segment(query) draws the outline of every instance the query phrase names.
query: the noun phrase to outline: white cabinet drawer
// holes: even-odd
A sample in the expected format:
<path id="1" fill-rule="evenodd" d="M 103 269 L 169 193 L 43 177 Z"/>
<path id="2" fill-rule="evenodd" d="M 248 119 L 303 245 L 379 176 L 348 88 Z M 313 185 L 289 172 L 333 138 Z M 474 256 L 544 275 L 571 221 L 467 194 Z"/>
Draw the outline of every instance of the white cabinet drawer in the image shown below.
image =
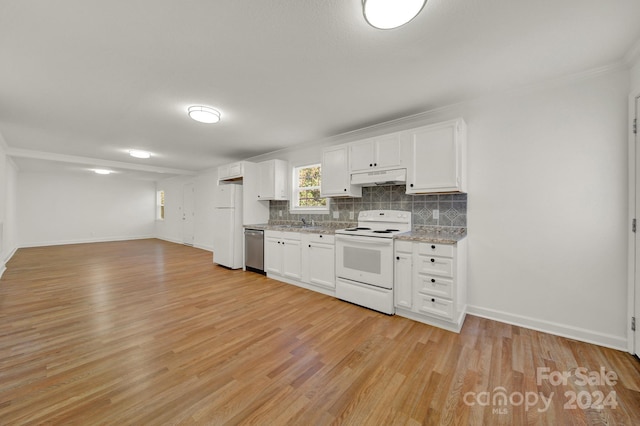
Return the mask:
<path id="1" fill-rule="evenodd" d="M 434 256 L 453 257 L 454 247 L 451 245 L 442 244 L 438 244 L 420 243 L 418 246 L 418 254 L 428 256 L 432 255 Z"/>
<path id="2" fill-rule="evenodd" d="M 283 240 L 287 240 L 300 241 L 301 239 L 301 234 L 298 232 L 293 232 L 285 231 L 281 233 L 281 237 Z"/>
<path id="3" fill-rule="evenodd" d="M 395 250 L 397 251 L 411 253 L 413 250 L 413 243 L 410 241 L 395 241 Z"/>
<path id="4" fill-rule="evenodd" d="M 423 313 L 432 314 L 440 316 L 449 319 L 453 319 L 453 303 L 448 300 L 435 297 L 425 296 L 420 296 L 418 301 L 419 305 L 419 311 Z"/>
<path id="5" fill-rule="evenodd" d="M 442 297 L 451 299 L 453 292 L 453 280 L 436 276 L 418 274 L 417 277 L 417 291 L 423 295 L 426 295 Z"/>
<path id="6" fill-rule="evenodd" d="M 425 256 L 422 255 L 418 256 L 417 273 L 451 277 L 453 277 L 453 260 L 450 258 L 446 258 L 434 256 Z"/>
<path id="7" fill-rule="evenodd" d="M 324 234 L 318 234 L 310 233 L 312 234 L 308 234 L 308 241 L 312 243 L 319 243 L 334 244 L 334 235 Z"/>

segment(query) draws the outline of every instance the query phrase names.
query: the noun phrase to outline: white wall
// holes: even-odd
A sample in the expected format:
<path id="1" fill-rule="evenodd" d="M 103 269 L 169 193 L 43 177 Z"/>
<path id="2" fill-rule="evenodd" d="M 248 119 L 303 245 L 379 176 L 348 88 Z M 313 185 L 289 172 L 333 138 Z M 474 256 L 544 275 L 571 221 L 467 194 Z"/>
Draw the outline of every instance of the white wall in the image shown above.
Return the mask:
<path id="1" fill-rule="evenodd" d="M 17 188 L 18 220 L 18 238 L 20 246 L 34 246 L 153 237 L 155 214 L 155 182 L 130 179 L 116 174 L 105 176 L 70 172 L 46 173 L 19 172 Z"/>
<path id="2" fill-rule="evenodd" d="M 185 184 L 193 183 L 195 188 L 195 204 L 194 209 L 195 213 L 194 232 L 194 246 L 211 251 L 213 250 L 213 206 L 214 188 L 217 184 L 217 169 L 202 171 L 197 177 L 179 177 L 162 180 L 156 183 L 157 190 L 165 190 L 165 220 L 155 222 L 155 234 L 157 238 L 179 243 L 183 242 L 182 224 L 183 190 Z"/>
<path id="3" fill-rule="evenodd" d="M 470 103 L 465 115 L 469 126 L 469 192 L 468 201 L 469 253 L 469 301 L 473 312 L 487 316 L 621 348 L 626 346 L 627 235 L 629 228 L 627 217 L 627 102 L 629 79 L 627 70 L 619 70 L 595 77 L 484 102 Z"/>
<path id="4" fill-rule="evenodd" d="M 16 233 L 17 235 L 16 212 L 16 184 L 17 168 L 14 162 L 10 158 L 6 156 L 6 144 L 1 134 L 0 136 L 0 221 L 1 225 L 0 252 L 0 276 L 5 269 L 5 263 L 11 258 L 17 247 Z"/>

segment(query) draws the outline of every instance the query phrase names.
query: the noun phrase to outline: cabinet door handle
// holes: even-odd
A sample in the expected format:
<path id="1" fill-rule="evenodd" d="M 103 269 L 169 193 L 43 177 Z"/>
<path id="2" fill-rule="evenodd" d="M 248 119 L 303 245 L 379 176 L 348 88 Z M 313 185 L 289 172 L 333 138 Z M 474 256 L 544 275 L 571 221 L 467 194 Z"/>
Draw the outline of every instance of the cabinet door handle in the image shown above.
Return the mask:
<path id="1" fill-rule="evenodd" d="M 323 238 L 323 235 L 319 235 L 319 238 Z"/>
<path id="2" fill-rule="evenodd" d="M 400 257 L 398 256 L 397 255 L 396 260 L 400 260 Z"/>
<path id="3" fill-rule="evenodd" d="M 437 281 L 435 279 L 431 279 L 431 282 L 434 283 Z"/>
<path id="4" fill-rule="evenodd" d="M 344 191 L 346 192 L 347 190 L 345 187 Z"/>
<path id="5" fill-rule="evenodd" d="M 435 261 L 435 259 L 433 258 L 431 258 L 431 262 L 434 263 Z"/>
<path id="6" fill-rule="evenodd" d="M 374 167 L 377 167 L 377 163 L 374 163 Z"/>
<path id="7" fill-rule="evenodd" d="M 432 297 L 431 302 L 435 302 L 435 299 L 433 298 Z"/>
<path id="8" fill-rule="evenodd" d="M 311 248 L 311 245 L 309 243 L 308 247 Z"/>
<path id="9" fill-rule="evenodd" d="M 373 165 L 374 164 L 370 163 L 370 167 L 373 167 Z"/>
<path id="10" fill-rule="evenodd" d="M 437 246 L 433 245 L 432 244 L 431 249 L 436 249 L 436 247 Z"/>
<path id="11" fill-rule="evenodd" d="M 410 187 L 414 187 L 414 184 L 412 183 L 411 182 Z"/>

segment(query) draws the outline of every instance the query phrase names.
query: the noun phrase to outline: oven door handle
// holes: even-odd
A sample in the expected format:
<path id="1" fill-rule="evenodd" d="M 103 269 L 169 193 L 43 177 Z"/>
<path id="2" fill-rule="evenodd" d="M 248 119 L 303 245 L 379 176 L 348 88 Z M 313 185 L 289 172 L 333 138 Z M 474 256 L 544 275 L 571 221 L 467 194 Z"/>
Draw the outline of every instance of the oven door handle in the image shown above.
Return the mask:
<path id="1" fill-rule="evenodd" d="M 393 239 L 389 238 L 364 237 L 352 236 L 344 236 L 336 235 L 335 238 L 336 241 L 347 243 L 353 242 L 354 243 L 363 243 L 369 245 L 393 245 Z"/>

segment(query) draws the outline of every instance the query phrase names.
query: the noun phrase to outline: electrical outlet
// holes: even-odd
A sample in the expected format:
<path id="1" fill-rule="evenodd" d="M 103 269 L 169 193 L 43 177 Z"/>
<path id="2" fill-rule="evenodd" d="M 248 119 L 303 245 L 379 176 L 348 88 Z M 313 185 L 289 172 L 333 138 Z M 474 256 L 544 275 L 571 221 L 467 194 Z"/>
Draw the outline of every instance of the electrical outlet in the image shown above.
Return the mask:
<path id="1" fill-rule="evenodd" d="M 279 217 L 282 217 L 283 216 L 283 212 L 284 211 L 280 210 L 278 212 Z"/>
<path id="2" fill-rule="evenodd" d="M 333 214 L 333 219 L 339 219 L 339 213 L 338 211 L 334 211 Z"/>
<path id="3" fill-rule="evenodd" d="M 350 220 L 354 220 L 354 212 L 350 211 L 352 212 L 349 212 L 349 218 Z"/>
<path id="4" fill-rule="evenodd" d="M 439 218 L 439 211 L 438 209 L 434 209 L 432 212 L 432 215 L 434 220 L 438 220 Z"/>

